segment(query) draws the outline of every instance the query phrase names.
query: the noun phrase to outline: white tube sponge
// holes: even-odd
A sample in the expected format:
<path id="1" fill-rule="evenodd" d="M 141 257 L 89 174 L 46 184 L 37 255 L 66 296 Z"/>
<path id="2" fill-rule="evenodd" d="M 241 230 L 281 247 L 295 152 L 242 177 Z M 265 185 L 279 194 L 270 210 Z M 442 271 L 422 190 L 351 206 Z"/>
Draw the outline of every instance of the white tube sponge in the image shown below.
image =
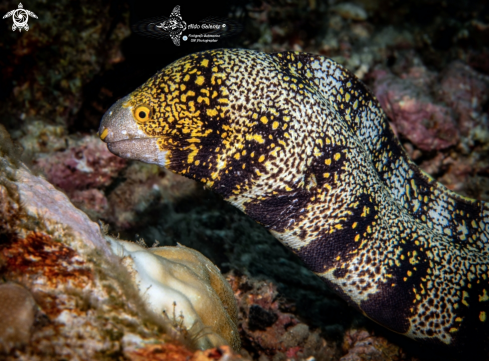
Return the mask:
<path id="1" fill-rule="evenodd" d="M 117 240 L 111 237 L 107 237 L 112 249 L 117 256 L 126 257 L 124 263 L 129 270 L 135 281 L 143 298 L 154 312 L 160 313 L 164 312 L 170 317 L 174 314 L 183 316 L 182 322 L 184 327 L 189 330 L 194 340 L 195 346 L 200 349 L 205 349 L 222 345 L 229 345 L 235 350 L 239 350 L 240 342 L 237 327 L 237 307 L 232 290 L 215 265 L 200 253 L 192 249 L 180 245 L 176 247 L 143 248 L 135 243 Z"/>

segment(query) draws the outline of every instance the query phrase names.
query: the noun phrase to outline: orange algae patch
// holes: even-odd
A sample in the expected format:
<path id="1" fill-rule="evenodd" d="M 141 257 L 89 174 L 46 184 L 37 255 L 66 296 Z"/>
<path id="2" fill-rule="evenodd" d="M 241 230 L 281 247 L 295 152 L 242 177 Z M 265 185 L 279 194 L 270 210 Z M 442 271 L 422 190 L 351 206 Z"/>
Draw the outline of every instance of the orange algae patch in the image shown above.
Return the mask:
<path id="1" fill-rule="evenodd" d="M 9 277 L 21 276 L 30 278 L 40 276 L 44 278 L 52 288 L 60 284 L 68 284 L 74 287 L 83 288 L 93 281 L 93 273 L 86 265 L 76 251 L 62 243 L 54 241 L 51 237 L 43 233 L 37 232 L 31 232 L 25 239 L 21 238 L 12 238 L 9 243 L 0 244 L 0 257 L 2 260 L 2 271 L 6 272 Z"/>

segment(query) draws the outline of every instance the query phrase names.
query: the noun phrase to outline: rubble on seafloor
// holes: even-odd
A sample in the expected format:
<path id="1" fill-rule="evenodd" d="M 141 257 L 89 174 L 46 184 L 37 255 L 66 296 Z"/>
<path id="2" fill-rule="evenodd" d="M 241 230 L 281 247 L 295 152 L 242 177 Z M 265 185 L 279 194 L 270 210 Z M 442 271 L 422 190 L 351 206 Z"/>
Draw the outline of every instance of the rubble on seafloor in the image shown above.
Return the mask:
<path id="1" fill-rule="evenodd" d="M 271 282 L 252 279 L 245 275 L 233 272 L 226 276 L 235 293 L 240 314 L 240 329 L 243 349 L 241 354 L 251 358 L 263 361 L 270 360 L 315 360 L 319 361 L 334 360 L 346 361 L 377 360 L 390 361 L 417 360 L 408 356 L 402 349 L 382 337 L 376 336 L 363 329 L 351 329 L 347 331 L 340 343 L 326 337 L 317 329 L 312 329 L 294 313 L 294 305 L 278 294 L 276 286 Z"/>

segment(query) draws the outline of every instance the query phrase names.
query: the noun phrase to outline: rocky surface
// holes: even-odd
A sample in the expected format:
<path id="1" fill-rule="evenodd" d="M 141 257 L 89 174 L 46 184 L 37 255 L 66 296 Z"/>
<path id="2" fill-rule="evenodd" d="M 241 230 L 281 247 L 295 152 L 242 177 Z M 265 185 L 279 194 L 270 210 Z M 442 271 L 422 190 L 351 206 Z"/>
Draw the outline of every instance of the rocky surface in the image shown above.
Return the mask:
<path id="1" fill-rule="evenodd" d="M 157 349 L 170 350 L 184 358 L 221 359 L 214 355 L 192 353 L 197 341 L 202 335 L 192 333 L 192 328 L 182 327 L 178 319 L 151 311 L 139 293 L 129 273 L 110 248 L 99 225 L 91 221 L 85 213 L 73 206 L 67 197 L 44 179 L 31 173 L 18 159 L 17 150 L 4 128 L 0 125 L 0 210 L 2 221 L 0 232 L 0 272 L 2 279 L 0 286 L 0 315 L 2 319 L 0 327 L 0 348 L 1 358 L 7 360 L 66 360 L 138 359 L 141 355 L 161 354 Z M 221 356 L 232 352 L 224 348 L 221 352 Z"/>

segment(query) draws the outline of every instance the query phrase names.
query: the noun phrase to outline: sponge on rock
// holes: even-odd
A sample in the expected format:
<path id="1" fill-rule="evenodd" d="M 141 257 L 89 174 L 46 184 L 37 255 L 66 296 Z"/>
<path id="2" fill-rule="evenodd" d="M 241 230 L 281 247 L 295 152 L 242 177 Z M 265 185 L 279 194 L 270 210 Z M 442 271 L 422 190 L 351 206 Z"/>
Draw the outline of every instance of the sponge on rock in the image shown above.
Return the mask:
<path id="1" fill-rule="evenodd" d="M 230 345 L 236 352 L 240 347 L 240 341 L 237 327 L 238 315 L 236 302 L 231 288 L 218 269 L 212 262 L 200 253 L 192 249 L 180 245 L 173 247 L 144 248 L 134 243 L 119 240 L 106 236 L 114 253 L 124 259 L 123 263 L 127 267 L 138 287 L 140 294 L 154 312 L 165 313 L 169 318 L 174 314 L 182 317 L 182 325 L 191 334 L 195 348 L 204 349 L 225 345 Z"/>

